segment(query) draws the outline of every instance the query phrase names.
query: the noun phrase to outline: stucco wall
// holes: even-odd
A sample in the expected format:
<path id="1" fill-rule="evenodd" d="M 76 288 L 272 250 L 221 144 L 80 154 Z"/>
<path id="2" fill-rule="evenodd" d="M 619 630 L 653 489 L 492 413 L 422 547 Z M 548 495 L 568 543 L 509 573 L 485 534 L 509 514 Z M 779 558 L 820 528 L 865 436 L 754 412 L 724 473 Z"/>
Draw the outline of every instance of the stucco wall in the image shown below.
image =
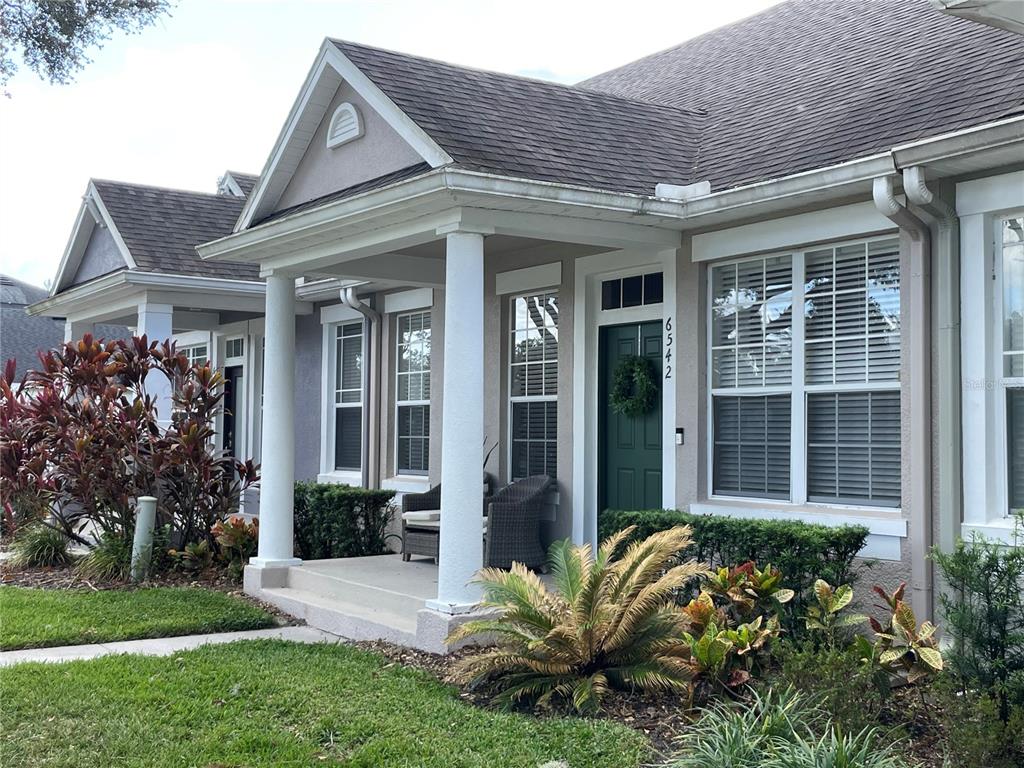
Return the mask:
<path id="1" fill-rule="evenodd" d="M 78 285 L 100 276 L 122 269 L 127 266 L 110 231 L 105 227 L 95 226 L 83 254 L 82 259 L 73 279 L 70 285 Z"/>
<path id="2" fill-rule="evenodd" d="M 316 305 L 312 314 L 296 316 L 295 368 L 295 480 L 315 480 L 320 469 L 320 441 L 322 416 L 321 395 L 322 334 L 319 310 L 322 305 Z"/>
<path id="3" fill-rule="evenodd" d="M 277 205 L 277 211 L 422 162 L 422 158 L 346 83 L 342 83 L 332 100 L 305 153 Z M 337 107 L 345 101 L 355 105 L 363 122 L 364 132 L 361 137 L 332 149 L 327 148 L 326 139 L 331 119 Z"/>

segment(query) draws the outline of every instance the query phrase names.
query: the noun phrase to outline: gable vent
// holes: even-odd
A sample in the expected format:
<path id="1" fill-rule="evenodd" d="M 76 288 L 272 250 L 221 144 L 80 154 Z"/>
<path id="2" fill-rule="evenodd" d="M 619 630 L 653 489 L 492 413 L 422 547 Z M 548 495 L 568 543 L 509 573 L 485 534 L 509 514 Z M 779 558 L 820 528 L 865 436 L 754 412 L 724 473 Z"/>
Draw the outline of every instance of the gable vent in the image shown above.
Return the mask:
<path id="1" fill-rule="evenodd" d="M 327 148 L 334 148 L 363 136 L 363 125 L 357 108 L 350 103 L 346 102 L 339 105 L 332 116 L 327 136 Z"/>

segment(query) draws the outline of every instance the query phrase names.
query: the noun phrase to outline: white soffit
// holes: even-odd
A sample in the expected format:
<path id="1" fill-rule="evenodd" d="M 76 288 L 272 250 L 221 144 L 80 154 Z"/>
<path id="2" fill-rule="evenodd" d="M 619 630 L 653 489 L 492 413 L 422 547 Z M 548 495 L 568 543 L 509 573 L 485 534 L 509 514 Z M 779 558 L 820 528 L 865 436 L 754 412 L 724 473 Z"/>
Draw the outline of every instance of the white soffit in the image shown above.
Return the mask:
<path id="1" fill-rule="evenodd" d="M 893 223 L 879 212 L 871 201 L 784 217 L 696 235 L 692 239 L 692 261 L 702 261 L 739 256 L 752 253 L 797 247 L 811 243 L 873 234 L 894 229 Z"/>
<path id="2" fill-rule="evenodd" d="M 501 295 L 520 293 L 546 288 L 561 286 L 562 262 L 554 262 L 546 264 L 498 273 L 496 277 L 496 294 Z"/>
<path id="3" fill-rule="evenodd" d="M 384 311 L 388 314 L 413 311 L 432 307 L 434 302 L 433 289 L 429 288 L 421 288 L 384 295 Z"/>

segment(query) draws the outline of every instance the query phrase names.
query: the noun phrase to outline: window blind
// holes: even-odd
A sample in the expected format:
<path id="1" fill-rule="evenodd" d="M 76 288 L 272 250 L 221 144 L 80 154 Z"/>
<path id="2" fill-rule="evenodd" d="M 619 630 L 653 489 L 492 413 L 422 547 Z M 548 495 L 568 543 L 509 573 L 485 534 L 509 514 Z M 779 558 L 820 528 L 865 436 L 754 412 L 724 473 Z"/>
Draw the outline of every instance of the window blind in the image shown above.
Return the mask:
<path id="1" fill-rule="evenodd" d="M 1009 388 L 1007 392 L 1007 430 L 1009 489 L 1009 510 L 1024 509 L 1024 388 Z"/>
<path id="2" fill-rule="evenodd" d="M 838 503 L 868 503 L 881 506 L 898 506 L 900 502 L 901 439 L 900 422 L 900 393 L 896 390 L 866 392 L 818 393 L 808 394 L 807 405 L 808 458 L 808 500 Z"/>
<path id="3" fill-rule="evenodd" d="M 715 396 L 714 401 L 714 450 L 713 493 L 720 494 L 781 499 L 790 499 L 791 396 L 787 395 L 767 396 Z"/>

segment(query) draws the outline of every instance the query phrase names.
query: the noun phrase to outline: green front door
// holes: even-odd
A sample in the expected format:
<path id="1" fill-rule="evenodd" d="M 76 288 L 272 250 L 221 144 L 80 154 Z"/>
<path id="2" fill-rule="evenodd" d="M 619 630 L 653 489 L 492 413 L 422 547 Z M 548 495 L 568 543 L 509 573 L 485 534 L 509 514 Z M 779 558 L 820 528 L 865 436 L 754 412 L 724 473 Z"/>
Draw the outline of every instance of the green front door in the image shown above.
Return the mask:
<path id="1" fill-rule="evenodd" d="M 659 509 L 662 504 L 662 418 L 661 392 L 655 409 L 644 416 L 630 417 L 616 413 L 609 404 L 608 396 L 618 362 L 623 356 L 640 355 L 650 358 L 659 374 L 659 386 L 662 381 L 662 328 L 659 322 L 601 327 L 600 332 L 599 359 L 600 456 L 599 461 L 599 509 Z"/>

